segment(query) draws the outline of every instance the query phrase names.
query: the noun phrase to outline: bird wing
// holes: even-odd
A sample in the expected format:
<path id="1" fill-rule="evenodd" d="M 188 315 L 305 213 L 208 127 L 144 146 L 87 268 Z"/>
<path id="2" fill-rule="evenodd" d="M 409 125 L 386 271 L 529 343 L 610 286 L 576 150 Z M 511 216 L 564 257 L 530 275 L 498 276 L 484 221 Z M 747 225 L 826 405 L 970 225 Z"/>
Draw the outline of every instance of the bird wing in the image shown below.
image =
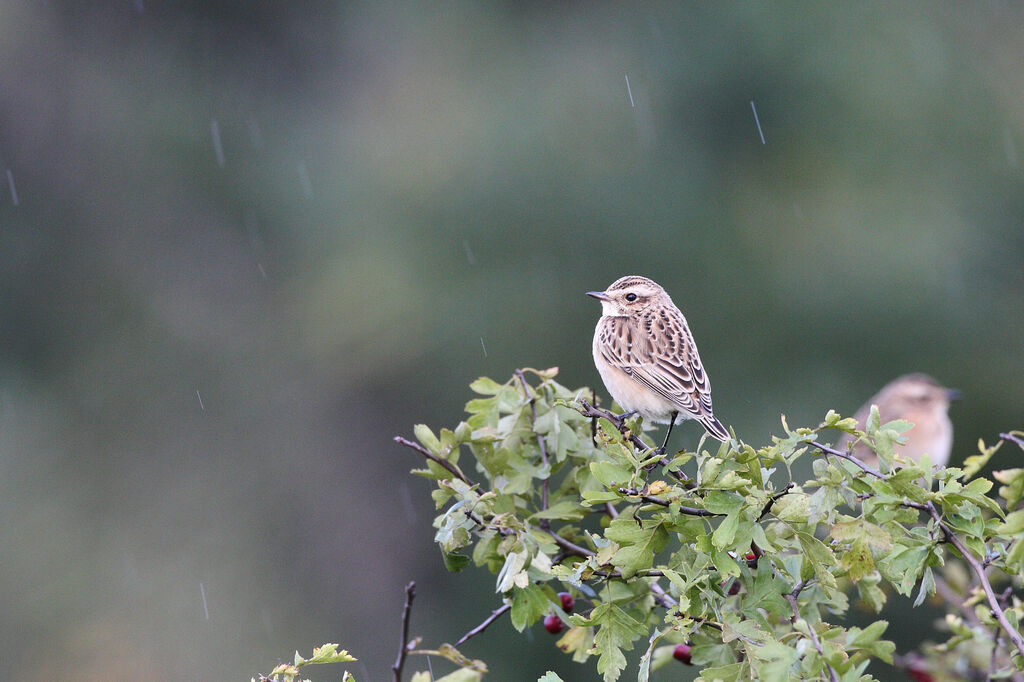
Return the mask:
<path id="1" fill-rule="evenodd" d="M 650 311 L 638 317 L 623 317 L 607 318 L 610 325 L 601 353 L 609 363 L 623 371 L 632 378 L 699 420 L 713 435 L 727 439 L 728 435 L 723 426 L 713 416 L 709 380 L 701 363 L 694 341 L 683 316 L 676 310 Z"/>

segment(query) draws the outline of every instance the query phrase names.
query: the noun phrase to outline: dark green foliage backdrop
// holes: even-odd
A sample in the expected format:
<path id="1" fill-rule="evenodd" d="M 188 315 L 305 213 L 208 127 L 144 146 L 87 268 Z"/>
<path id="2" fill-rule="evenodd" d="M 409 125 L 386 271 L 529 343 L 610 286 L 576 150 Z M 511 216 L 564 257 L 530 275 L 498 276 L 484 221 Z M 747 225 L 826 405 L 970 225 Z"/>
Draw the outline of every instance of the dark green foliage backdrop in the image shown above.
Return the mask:
<path id="1" fill-rule="evenodd" d="M 381 4 L 154 3 L 138 0 L 112 4 L 0 2 L 0 515 L 2 641 L 8 677 L 35 679 L 245 679 L 296 649 L 336 640 L 362 660 L 349 669 L 366 680 L 381 679 L 394 654 L 404 584 L 420 583 L 411 629 L 437 641 L 454 640 L 488 613 L 495 599 L 489 579 L 472 587 L 445 574 L 431 539 L 429 485 L 405 474 L 417 462 L 389 440 L 415 423 L 454 424 L 477 375 L 508 376 L 516 366 L 559 366 L 566 385 L 597 383 L 588 350 L 598 307 L 582 295 L 630 272 L 662 282 L 689 318 L 714 384 L 716 412 L 749 443 L 765 442 L 784 412 L 792 425 L 818 422 L 829 407 L 850 414 L 883 383 L 906 371 L 927 371 L 965 394 L 952 413 L 957 435 L 953 463 L 1024 419 L 1024 98 L 1024 8 L 1009 4 L 729 5 L 651 4 L 394 6 Z M 574 673 L 544 632 L 513 639 L 506 624 L 465 648 L 492 663 L 496 680 L 557 668 L 567 680 Z M 887 614 L 904 650 L 921 615 Z M 675 444 L 695 445 L 697 429 L 687 428 Z"/>

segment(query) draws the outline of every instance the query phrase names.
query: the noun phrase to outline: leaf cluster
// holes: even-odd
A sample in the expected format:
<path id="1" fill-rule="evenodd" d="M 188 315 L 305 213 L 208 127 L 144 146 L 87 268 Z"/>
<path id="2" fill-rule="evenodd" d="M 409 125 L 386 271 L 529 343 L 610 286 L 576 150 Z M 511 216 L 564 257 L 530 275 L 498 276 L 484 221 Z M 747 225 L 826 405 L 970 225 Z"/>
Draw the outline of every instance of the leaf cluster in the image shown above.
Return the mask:
<path id="1" fill-rule="evenodd" d="M 976 476 L 997 449 L 984 447 L 961 468 L 934 469 L 928 460 L 907 464 L 897 453 L 907 422 L 881 424 L 876 410 L 860 432 L 855 421 L 830 412 L 817 427 L 790 429 L 782 418 L 782 435 L 758 450 L 740 441 L 702 443 L 696 450 L 663 457 L 644 434 L 640 418 L 623 420 L 590 404 L 590 390 L 562 387 L 554 370 L 521 370 L 503 384 L 483 377 L 470 386 L 480 396 L 467 403 L 468 418 L 451 430 L 414 429 L 427 465 L 412 472 L 435 481 L 435 539 L 451 572 L 475 566 L 494 573 L 496 598 L 508 606 L 513 627 L 520 631 L 553 612 L 570 626 L 556 645 L 579 663 L 593 658 L 604 681 L 618 680 L 626 665 L 625 651 L 643 646 L 637 680 L 670 661 L 674 644 L 689 643 L 702 680 L 868 680 L 871 660 L 894 662 L 894 644 L 884 639 L 884 620 L 862 629 L 840 624 L 853 599 L 878 612 L 894 593 L 918 605 L 948 584 L 942 573 L 953 562 L 965 577 L 958 585 L 968 606 L 950 604 L 951 611 L 970 610 L 973 624 L 964 627 L 962 614 L 947 617 L 950 640 L 926 653 L 933 659 L 967 642 L 990 652 L 990 673 L 1009 675 L 1022 668 L 1022 658 L 982 592 L 988 576 L 1008 587 L 1000 613 L 1017 634 L 1024 609 L 1011 588 L 1019 585 L 1024 555 L 1024 470 L 995 471 L 999 497 L 990 496 L 993 482 Z M 880 472 L 818 442 L 841 432 L 852 433 L 879 454 Z M 812 458 L 812 479 L 795 481 L 792 466 L 802 458 Z M 572 615 L 562 611 L 557 591 L 570 590 L 579 606 Z M 973 574 L 958 561 L 965 551 L 983 570 Z"/>

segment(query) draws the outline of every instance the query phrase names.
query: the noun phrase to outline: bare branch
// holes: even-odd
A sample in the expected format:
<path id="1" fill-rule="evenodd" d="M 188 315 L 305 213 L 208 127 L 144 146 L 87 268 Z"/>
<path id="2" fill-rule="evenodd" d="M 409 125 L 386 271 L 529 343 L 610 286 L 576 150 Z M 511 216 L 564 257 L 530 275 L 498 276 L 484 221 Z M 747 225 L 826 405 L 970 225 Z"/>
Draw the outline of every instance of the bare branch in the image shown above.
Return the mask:
<path id="1" fill-rule="evenodd" d="M 642 453 L 647 454 L 655 452 L 655 448 L 647 444 L 637 435 L 631 432 L 622 416 L 594 406 L 584 399 L 580 397 L 579 402 L 581 406 L 580 413 L 586 417 L 590 417 L 593 421 L 594 438 L 596 439 L 596 418 L 603 418 L 608 419 L 622 435 L 626 436 L 630 443 Z M 696 488 L 693 482 L 679 472 L 670 470 L 669 474 L 676 478 L 685 488 Z M 671 463 L 663 455 L 656 463 L 666 467 Z"/>
<path id="2" fill-rule="evenodd" d="M 438 457 L 421 446 L 419 444 L 399 436 L 395 436 L 393 440 L 400 444 L 415 450 L 427 458 L 443 467 L 450 472 L 457 478 L 470 486 L 474 485 L 456 466 L 449 462 Z"/>
<path id="3" fill-rule="evenodd" d="M 972 568 L 985 594 L 991 610 L 997 621 L 1019 653 L 1024 657 L 1024 639 L 1018 631 L 1010 624 L 987 576 L 983 565 L 967 548 L 957 535 L 942 521 L 942 517 L 931 501 L 924 504 L 904 503 L 905 506 L 926 511 L 941 529 L 947 541 L 954 546 Z"/>
<path id="4" fill-rule="evenodd" d="M 642 492 L 634 488 L 617 488 L 619 493 L 632 497 L 638 497 L 645 502 L 661 506 L 667 507 L 671 505 L 670 501 L 655 497 L 642 494 Z M 680 513 L 688 515 L 704 517 L 711 517 L 724 516 L 724 514 L 714 513 L 704 509 L 696 508 L 685 506 L 679 506 Z"/>
<path id="5" fill-rule="evenodd" d="M 1016 444 L 1024 450 L 1024 439 L 1023 439 L 1012 433 L 1000 433 L 999 435 L 1000 439 L 1005 441 L 1012 442 Z"/>
<path id="6" fill-rule="evenodd" d="M 759 522 L 770 512 L 775 502 L 779 499 L 787 494 L 795 485 L 791 480 L 783 490 L 769 498 L 757 520 Z"/>
<path id="7" fill-rule="evenodd" d="M 810 441 L 809 444 L 825 453 L 844 459 L 853 463 L 867 473 L 880 479 L 884 479 L 886 477 L 877 470 L 870 467 L 851 455 L 840 451 L 815 441 Z"/>
<path id="8" fill-rule="evenodd" d="M 492 612 L 490 616 L 477 626 L 461 637 L 454 645 L 459 646 L 471 638 L 482 632 L 501 616 L 511 610 L 511 604 L 504 604 Z"/>
<path id="9" fill-rule="evenodd" d="M 405 603 L 402 616 L 401 635 L 400 647 L 396 661 L 392 667 L 394 675 L 394 682 L 401 682 L 402 671 L 408 650 L 408 641 L 409 619 L 412 602 L 415 596 L 415 581 L 409 583 L 405 589 Z"/>
<path id="10" fill-rule="evenodd" d="M 544 529 L 564 551 L 568 554 L 580 556 L 585 558 L 595 555 L 591 550 L 575 544 L 559 535 L 550 529 Z"/>
<path id="11" fill-rule="evenodd" d="M 807 584 L 801 580 L 796 586 L 793 591 L 788 594 L 784 595 L 787 600 L 790 604 L 793 612 L 792 622 L 794 623 L 802 617 L 799 610 L 798 601 L 798 596 L 803 589 Z M 811 623 L 807 622 L 807 627 L 812 643 L 820 655 L 824 658 L 824 650 L 818 637 Z M 839 682 L 838 674 L 828 663 L 824 663 L 828 671 L 831 682 Z"/>

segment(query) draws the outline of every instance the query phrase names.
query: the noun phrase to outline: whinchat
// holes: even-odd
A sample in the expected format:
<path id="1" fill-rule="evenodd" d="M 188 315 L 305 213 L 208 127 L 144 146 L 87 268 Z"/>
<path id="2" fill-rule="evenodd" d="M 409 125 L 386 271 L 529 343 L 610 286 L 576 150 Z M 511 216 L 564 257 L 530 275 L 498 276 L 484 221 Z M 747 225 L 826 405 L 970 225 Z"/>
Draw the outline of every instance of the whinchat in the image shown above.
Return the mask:
<path id="1" fill-rule="evenodd" d="M 931 377 L 920 373 L 902 375 L 886 385 L 862 407 L 854 416 L 862 430 L 870 413 L 871 405 L 877 405 L 882 424 L 895 420 L 905 420 L 914 426 L 903 434 L 907 441 L 905 445 L 897 447 L 896 453 L 916 463 L 926 452 L 934 465 L 941 467 L 947 464 L 951 455 L 953 428 L 947 412 L 951 401 L 959 396 L 958 391 L 944 387 Z M 852 447 L 852 454 L 866 464 L 878 468 L 878 456 L 863 442 L 855 442 Z M 849 448 L 853 437 L 844 433 L 835 446 L 843 451 Z"/>
<path id="2" fill-rule="evenodd" d="M 593 344 L 594 361 L 604 384 L 614 400 L 627 412 L 636 412 L 646 420 L 670 425 L 661 450 L 667 445 L 673 425 L 687 419 L 697 419 L 711 436 L 725 442 L 731 437 L 713 413 L 710 382 L 702 364 L 694 340 L 684 316 L 661 286 L 649 279 L 638 276 L 626 276 L 617 280 L 604 291 L 586 292 L 602 302 L 602 316 L 597 324 Z"/>

